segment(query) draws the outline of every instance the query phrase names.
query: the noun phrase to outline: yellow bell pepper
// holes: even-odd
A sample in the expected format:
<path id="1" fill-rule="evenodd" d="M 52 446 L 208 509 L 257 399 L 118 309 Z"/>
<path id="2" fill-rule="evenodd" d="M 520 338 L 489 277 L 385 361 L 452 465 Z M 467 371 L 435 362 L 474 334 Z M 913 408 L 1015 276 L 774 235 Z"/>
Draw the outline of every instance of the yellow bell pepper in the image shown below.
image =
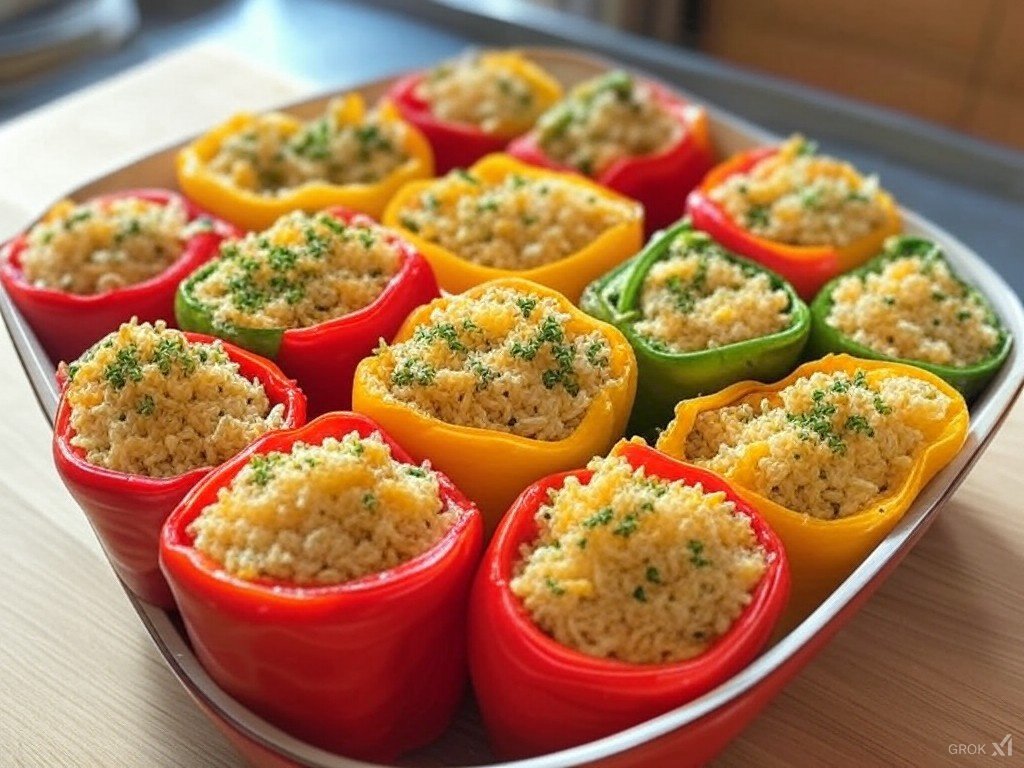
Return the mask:
<path id="1" fill-rule="evenodd" d="M 364 358 L 355 371 L 352 409 L 373 419 L 419 461 L 429 459 L 434 467 L 448 476 L 482 511 L 489 534 L 518 494 L 541 477 L 585 465 L 593 456 L 605 454 L 624 433 L 636 389 L 636 361 L 630 344 L 616 328 L 588 316 L 555 291 L 519 278 L 506 278 L 466 291 L 467 296 L 478 296 L 491 287 L 505 287 L 555 299 L 570 319 L 565 327 L 576 334 L 599 330 L 610 342 L 609 368 L 616 380 L 597 393 L 581 423 L 569 437 L 556 441 L 545 441 L 491 430 L 450 424 L 430 416 L 396 400 L 379 396 L 373 382 L 382 378 L 377 357 Z M 427 324 L 432 310 L 446 307 L 452 297 L 442 297 L 413 311 L 397 334 L 393 343 L 409 340 L 418 326 Z"/>
<path id="2" fill-rule="evenodd" d="M 806 363 L 778 383 L 740 382 L 711 395 L 683 401 L 677 405 L 674 420 L 658 441 L 657 448 L 674 457 L 686 458 L 685 443 L 699 413 L 743 403 L 758 404 L 765 398 L 771 398 L 798 379 L 819 372 L 844 372 L 852 377 L 858 370 L 864 371 L 868 383 L 890 376 L 907 376 L 926 381 L 951 399 L 953 403 L 946 420 L 937 428 L 933 425 L 924 426 L 925 442 L 912 457 L 913 464 L 902 484 L 871 503 L 870 507 L 845 517 L 831 520 L 819 519 L 780 505 L 751 490 L 745 484 L 743 476 L 754 470 L 755 458 L 727 477 L 764 517 L 782 539 L 792 568 L 793 590 L 784 625 L 788 628 L 799 622 L 838 586 L 894 527 L 914 501 L 923 487 L 957 454 L 965 441 L 969 424 L 968 408 L 959 392 L 937 376 L 911 365 L 863 359 L 841 354 Z"/>
<path id="3" fill-rule="evenodd" d="M 251 113 L 240 113 L 200 137 L 180 151 L 177 157 L 177 176 L 179 185 L 188 197 L 203 207 L 236 225 L 249 230 L 265 229 L 281 216 L 297 209 L 313 212 L 334 206 L 343 206 L 379 219 L 389 199 L 407 182 L 432 177 L 434 168 L 432 152 L 428 142 L 419 130 L 407 123 L 404 141 L 401 147 L 409 159 L 378 182 L 340 185 L 319 181 L 311 181 L 280 193 L 264 194 L 239 187 L 227 179 L 210 171 L 208 165 L 226 139 L 250 129 L 258 117 Z M 333 114 L 340 124 L 360 124 L 366 116 L 365 102 L 360 94 L 352 92 L 332 103 Z M 393 104 L 385 100 L 378 107 L 382 122 L 402 122 Z M 279 114 L 289 135 L 300 130 L 304 123 L 293 115 Z"/>
<path id="4" fill-rule="evenodd" d="M 418 181 L 407 184 L 393 197 L 384 214 L 383 224 L 401 232 L 404 238 L 415 245 L 430 263 L 441 287 L 451 292 L 459 293 L 487 281 L 509 277 L 516 277 L 536 282 L 558 291 L 574 302 L 578 300 L 584 288 L 593 280 L 639 251 L 643 242 L 643 209 L 641 205 L 576 174 L 552 171 L 525 164 L 508 155 L 497 153 L 485 157 L 470 167 L 469 172 L 486 186 L 497 184 L 512 174 L 532 179 L 564 179 L 604 199 L 617 201 L 632 208 L 635 214 L 628 220 L 610 227 L 583 248 L 557 261 L 524 270 L 499 269 L 471 262 L 403 226 L 401 211 L 421 194 L 436 187 L 437 181 Z"/>

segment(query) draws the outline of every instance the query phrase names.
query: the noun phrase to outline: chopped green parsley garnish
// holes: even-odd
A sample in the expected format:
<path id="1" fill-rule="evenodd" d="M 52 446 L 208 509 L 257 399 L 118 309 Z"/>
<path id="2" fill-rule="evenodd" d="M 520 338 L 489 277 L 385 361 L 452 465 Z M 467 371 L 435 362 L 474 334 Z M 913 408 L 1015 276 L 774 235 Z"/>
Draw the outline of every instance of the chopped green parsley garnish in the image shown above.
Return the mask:
<path id="1" fill-rule="evenodd" d="M 750 207 L 746 213 L 746 223 L 749 228 L 766 228 L 769 224 L 770 218 L 769 207 L 762 205 L 755 205 Z"/>
<path id="2" fill-rule="evenodd" d="M 274 477 L 274 468 L 281 463 L 283 456 L 282 454 L 275 452 L 255 456 L 249 461 L 250 475 L 251 482 L 261 487 L 265 487 Z"/>
<path id="3" fill-rule="evenodd" d="M 143 377 L 138 348 L 133 344 L 118 350 L 115 360 L 107 365 L 104 370 L 104 379 L 116 390 L 122 389 L 130 382 L 139 382 Z"/>
<path id="4" fill-rule="evenodd" d="M 592 529 L 601 526 L 607 525 L 611 520 L 613 516 L 613 509 L 610 507 L 605 507 L 587 518 L 582 522 L 583 528 Z"/>
<path id="5" fill-rule="evenodd" d="M 421 360 L 407 357 L 392 373 L 391 378 L 392 384 L 396 386 L 410 386 L 414 384 L 424 386 L 432 384 L 436 377 L 437 371 L 433 366 Z"/>
<path id="6" fill-rule="evenodd" d="M 701 568 L 711 565 L 711 561 L 703 557 L 704 546 L 704 542 L 694 539 L 690 539 L 687 543 L 687 547 L 690 553 L 690 562 L 694 567 Z"/>
<path id="7" fill-rule="evenodd" d="M 628 539 L 637 529 L 639 522 L 636 513 L 627 513 L 612 531 L 614 535 L 621 536 Z"/>
<path id="8" fill-rule="evenodd" d="M 553 578 L 548 577 L 544 580 L 547 587 L 554 595 L 559 596 L 563 595 L 565 593 L 565 589 L 558 584 Z"/>
<path id="9" fill-rule="evenodd" d="M 533 297 L 521 297 L 516 299 L 516 303 L 522 313 L 524 318 L 528 319 L 537 305 L 537 299 Z"/>

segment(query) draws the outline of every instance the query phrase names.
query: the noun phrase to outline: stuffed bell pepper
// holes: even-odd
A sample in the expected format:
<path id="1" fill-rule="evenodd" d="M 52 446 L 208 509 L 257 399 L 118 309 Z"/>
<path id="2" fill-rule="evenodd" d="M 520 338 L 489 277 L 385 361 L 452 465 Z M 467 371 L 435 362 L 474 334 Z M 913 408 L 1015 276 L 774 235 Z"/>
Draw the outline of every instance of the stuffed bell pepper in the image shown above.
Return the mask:
<path id="1" fill-rule="evenodd" d="M 541 116 L 535 129 L 509 145 L 508 152 L 523 161 L 543 167 L 577 172 L 643 204 L 647 231 L 652 232 L 673 222 L 683 215 L 687 195 L 713 165 L 714 155 L 709 136 L 707 116 L 703 108 L 689 103 L 656 84 L 636 78 L 622 71 L 614 71 L 579 85 L 562 101 Z"/>
<path id="2" fill-rule="evenodd" d="M 185 195 L 247 231 L 269 227 L 278 217 L 295 210 L 313 212 L 334 206 L 343 206 L 379 219 L 390 197 L 406 182 L 433 176 L 433 161 L 429 144 L 417 129 L 400 119 L 393 105 L 385 101 L 368 114 L 362 96 L 352 93 L 329 102 L 324 115 L 307 123 L 287 113 L 238 114 L 182 149 L 177 158 L 177 180 Z"/>
<path id="3" fill-rule="evenodd" d="M 73 360 L 98 339 L 134 315 L 146 322 L 172 317 L 174 292 L 180 279 L 214 256 L 221 240 L 237 233 L 233 227 L 208 215 L 176 193 L 155 189 L 139 189 L 103 196 L 78 205 L 68 199 L 57 204 L 38 223 L 3 246 L 0 252 L 0 281 L 53 361 Z"/>
<path id="4" fill-rule="evenodd" d="M 405 120 L 419 129 L 428 140 L 433 151 L 436 173 L 444 174 L 455 168 L 466 168 L 487 154 L 503 151 L 508 142 L 532 128 L 538 117 L 563 95 L 559 82 L 517 50 L 470 53 L 443 63 L 426 72 L 418 72 L 398 80 L 389 92 L 389 96 Z"/>
<path id="5" fill-rule="evenodd" d="M 81 358 L 59 370 L 62 394 L 55 422 L 52 451 L 59 476 L 90 520 L 118 576 L 136 596 L 167 609 L 174 605 L 157 563 L 159 532 L 167 516 L 196 483 L 255 439 L 267 432 L 305 423 L 305 401 L 300 391 L 272 363 L 216 339 L 169 329 L 163 322 L 139 324 L 134 320 L 97 342 Z"/>
<path id="6" fill-rule="evenodd" d="M 350 408 L 353 371 L 358 361 L 371 352 L 381 338 L 391 339 L 409 312 L 439 295 L 430 266 L 412 246 L 366 217 L 336 208 L 311 215 L 298 211 L 285 215 L 265 231 L 223 244 L 218 258 L 197 270 L 180 284 L 176 301 L 176 318 L 182 328 L 220 337 L 274 360 L 288 375 L 296 379 L 306 395 L 312 414 Z"/>
<path id="7" fill-rule="evenodd" d="M 695 227 L 707 232 L 726 248 L 762 264 L 786 278 L 808 302 L 827 280 L 864 262 L 879 252 L 886 238 L 901 231 L 900 212 L 890 195 L 879 187 L 877 176 L 864 177 L 852 165 L 818 153 L 814 143 L 796 135 L 780 146 L 746 150 L 715 167 L 691 194 L 686 207 Z"/>
<path id="8" fill-rule="evenodd" d="M 492 279 L 519 277 L 553 288 L 575 302 L 588 282 L 640 250 L 643 236 L 643 215 L 641 206 L 581 177 L 532 167 L 503 154 L 489 155 L 466 171 L 457 170 L 442 178 L 408 184 L 394 197 L 385 214 L 384 224 L 397 229 L 427 257 L 443 289 L 458 293 Z"/>
<path id="9" fill-rule="evenodd" d="M 444 475 L 414 461 L 372 421 L 351 413 L 331 413 L 295 430 L 268 435 L 206 478 L 171 515 L 162 532 L 160 560 L 200 662 L 219 686 L 257 714 L 302 740 L 349 757 L 390 763 L 400 754 L 428 743 L 443 733 L 463 695 L 466 681 L 466 600 L 483 546 L 480 513 Z"/>
<path id="10" fill-rule="evenodd" d="M 830 355 L 818 361 L 806 363 L 777 384 L 742 382 L 711 395 L 679 403 L 674 421 L 658 441 L 660 451 L 722 474 L 757 508 L 783 540 L 792 569 L 794 586 L 787 626 L 804 617 L 846 577 L 894 527 L 929 480 L 957 454 L 966 438 L 970 418 L 962 396 L 942 379 L 917 367 L 891 362 L 858 359 L 845 355 Z"/>
<path id="11" fill-rule="evenodd" d="M 790 588 L 787 558 L 780 541 L 757 512 L 719 476 L 672 459 L 641 443 L 623 443 L 607 458 L 595 458 L 585 469 L 549 476 L 525 490 L 502 521 L 477 574 L 470 603 L 470 665 L 473 684 L 490 741 L 502 757 L 518 757 L 556 751 L 616 733 L 693 700 L 736 674 L 762 650 L 784 609 Z"/>
<path id="12" fill-rule="evenodd" d="M 939 245 L 919 237 L 901 237 L 888 240 L 883 253 L 862 267 L 831 281 L 819 293 L 812 305 L 813 327 L 810 346 L 813 353 L 844 352 L 860 357 L 906 362 L 930 371 L 958 389 L 968 400 L 980 392 L 1006 361 L 1012 339 L 986 299 L 979 292 L 961 280 L 947 262 Z"/>
<path id="13" fill-rule="evenodd" d="M 793 370 L 810 332 L 810 312 L 789 284 L 759 265 L 733 255 L 685 221 L 655 235 L 642 253 L 591 284 L 584 293 L 580 306 L 591 315 L 617 326 L 633 346 L 638 362 L 638 392 L 630 423 L 630 431 L 643 434 L 668 424 L 679 400 L 715 391 L 745 378 L 775 379 Z"/>
<path id="14" fill-rule="evenodd" d="M 354 409 L 371 417 L 399 440 L 417 460 L 426 459 L 451 478 L 481 508 L 489 533 L 522 489 L 546 474 L 582 465 L 594 455 L 606 452 L 623 434 L 636 388 L 636 362 L 630 345 L 616 328 L 588 317 L 557 292 L 525 280 L 507 279 L 490 282 L 459 295 L 442 298 L 413 312 L 390 345 L 383 344 L 357 367 L 353 397 Z"/>

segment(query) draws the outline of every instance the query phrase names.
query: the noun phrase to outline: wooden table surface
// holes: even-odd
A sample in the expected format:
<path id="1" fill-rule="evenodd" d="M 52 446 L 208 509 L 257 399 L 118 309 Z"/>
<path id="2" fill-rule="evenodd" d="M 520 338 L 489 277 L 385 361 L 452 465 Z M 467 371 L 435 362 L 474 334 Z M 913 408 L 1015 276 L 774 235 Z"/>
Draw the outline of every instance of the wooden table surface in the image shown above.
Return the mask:
<path id="1" fill-rule="evenodd" d="M 1024 496 L 1024 406 L 1018 405 L 989 449 L 923 540 L 865 608 L 715 763 L 720 766 L 1021 765 L 1024 761 L 1024 530 L 1019 520 Z M 18 766 L 186 766 L 206 768 L 240 765 L 240 759 L 189 700 L 161 660 L 113 576 L 83 516 L 61 484 L 51 464 L 49 427 L 37 406 L 5 334 L 0 340 L 0 467 L 0 635 L 0 764 Z M 305 86 L 211 48 L 189 49 L 0 127 L 0 236 L 9 236 L 67 189 L 156 147 L 195 132 L 235 110 L 261 107 L 300 96 Z M 994 756 L 992 744 L 1010 734 L 1018 740 L 1013 756 Z M 971 745 L 983 745 L 985 755 L 955 754 Z"/>

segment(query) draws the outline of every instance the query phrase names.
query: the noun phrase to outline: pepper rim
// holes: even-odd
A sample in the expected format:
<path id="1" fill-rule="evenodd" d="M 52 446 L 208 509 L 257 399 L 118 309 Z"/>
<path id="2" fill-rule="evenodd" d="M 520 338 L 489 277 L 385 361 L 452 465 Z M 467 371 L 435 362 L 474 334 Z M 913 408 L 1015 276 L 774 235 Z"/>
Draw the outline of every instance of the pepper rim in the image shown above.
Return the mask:
<path id="1" fill-rule="evenodd" d="M 263 435 L 238 454 L 212 470 L 198 482 L 167 519 L 160 537 L 160 565 L 166 575 L 173 571 L 191 571 L 191 589 L 209 593 L 229 585 L 239 599 L 232 611 L 238 613 L 259 612 L 268 605 L 284 611 L 301 609 L 307 617 L 312 606 L 326 612 L 336 610 L 337 602 L 374 592 L 383 596 L 419 586 L 432 570 L 459 554 L 457 545 L 466 537 L 474 535 L 474 528 L 483 528 L 480 510 L 442 473 L 433 469 L 439 481 L 439 496 L 448 509 L 458 512 L 456 520 L 431 546 L 417 555 L 392 567 L 336 584 L 322 585 L 299 585 L 272 579 L 247 580 L 229 573 L 218 562 L 194 548 L 194 538 L 184 529 L 205 510 L 204 498 L 227 486 L 254 456 L 275 450 L 287 450 L 310 435 L 321 442 L 328 437 L 340 437 L 354 430 L 365 436 L 377 432 L 389 447 L 395 460 L 414 466 L 419 466 L 385 430 L 369 417 L 350 411 L 339 411 L 323 415 L 304 425 Z"/>
<path id="2" fill-rule="evenodd" d="M 98 293 L 78 294 L 49 287 L 36 286 L 26 280 L 20 259 L 21 254 L 27 247 L 27 230 L 13 237 L 0 247 L 0 276 L 6 286 L 49 304 L 79 309 L 86 311 L 111 302 L 128 301 L 150 296 L 167 286 L 181 280 L 186 266 L 206 251 L 214 252 L 219 242 L 239 234 L 237 228 L 177 192 L 156 188 L 135 188 L 91 198 L 86 203 L 112 201 L 135 198 L 167 206 L 175 201 L 181 204 L 187 215 L 187 225 L 201 218 L 208 218 L 213 224 L 213 231 L 193 234 L 183 244 L 179 256 L 162 271 L 145 280 Z M 210 242 L 215 237 L 217 242 Z"/>
<path id="3" fill-rule="evenodd" d="M 751 599 L 725 632 L 717 637 L 701 654 L 681 661 L 655 664 L 640 664 L 593 656 L 561 644 L 535 624 L 523 604 L 510 590 L 512 569 L 520 557 L 519 547 L 536 539 L 536 525 L 520 521 L 520 517 L 533 515 L 544 500 L 549 489 L 561 488 L 567 478 L 572 477 L 589 480 L 593 473 L 588 470 L 572 470 L 548 476 L 524 490 L 500 524 L 494 538 L 495 557 L 493 563 L 498 571 L 498 583 L 492 571 L 485 576 L 499 592 L 499 610 L 521 634 L 535 652 L 558 665 L 599 677 L 602 682 L 671 677 L 699 677 L 707 690 L 717 685 L 720 667 L 734 661 L 736 654 L 747 650 L 753 633 L 768 619 L 772 627 L 780 619 L 789 594 L 789 563 L 781 540 L 754 505 L 748 501 L 739 489 L 717 474 L 674 458 L 635 439 L 620 442 L 610 454 L 622 456 L 634 467 L 647 466 L 641 457 L 653 458 L 678 471 L 678 476 L 666 478 L 657 471 L 648 468 L 648 472 L 670 480 L 682 480 L 688 485 L 701 484 L 704 490 L 721 491 L 735 505 L 737 513 L 747 517 L 760 545 L 768 555 L 766 571 L 750 593 Z M 492 564 L 487 556 L 480 572 Z M 513 531 L 517 524 L 527 531 Z"/>
<path id="4" fill-rule="evenodd" d="M 917 367 L 943 378 L 984 377 L 996 373 L 1005 362 L 1013 343 L 1012 336 L 984 293 L 964 280 L 953 268 L 938 245 L 924 238 L 903 235 L 892 238 L 900 242 L 917 241 L 930 243 L 957 283 L 967 289 L 969 294 L 980 299 L 989 320 L 999 333 L 999 342 L 993 347 L 994 351 L 980 361 L 967 366 L 958 367 L 905 357 L 887 355 L 854 340 L 836 327 L 826 321 L 834 305 L 833 293 L 839 281 L 847 277 L 856 277 L 862 284 L 868 274 L 879 274 L 887 264 L 905 257 L 897 253 L 891 253 L 886 250 L 859 267 L 836 276 L 823 286 L 810 305 L 812 316 L 815 322 L 820 322 L 823 329 L 835 338 L 838 348 L 831 352 L 844 352 L 857 357 L 898 363 Z"/>
<path id="5" fill-rule="evenodd" d="M 339 206 L 334 206 L 321 211 L 349 225 L 373 225 L 383 230 L 389 242 L 398 249 L 401 259 L 400 267 L 370 303 L 351 312 L 308 326 L 296 328 L 257 328 L 242 326 L 227 326 L 212 319 L 209 307 L 198 299 L 193 292 L 195 283 L 204 278 L 214 268 L 217 257 L 196 269 L 179 284 L 175 297 L 195 318 L 201 318 L 204 326 L 212 331 L 211 335 L 228 340 L 244 348 L 249 347 L 235 340 L 247 336 L 255 337 L 253 344 L 261 347 L 255 351 L 272 358 L 277 355 L 285 339 L 308 340 L 339 330 L 355 322 L 369 321 L 391 302 L 406 283 L 412 271 L 417 268 L 417 260 L 424 258 L 417 248 L 393 228 L 380 224 L 367 215 Z M 178 321 L 183 327 L 187 324 L 179 317 Z M 266 347 L 261 340 L 266 338 Z"/>
<path id="6" fill-rule="evenodd" d="M 493 167 L 501 181 L 511 173 L 537 177 L 554 177 L 584 188 L 602 198 L 629 206 L 634 214 L 632 218 L 606 228 L 581 248 L 559 259 L 526 269 L 511 269 L 486 266 L 462 257 L 454 251 L 421 237 L 403 226 L 399 219 L 399 210 L 411 199 L 443 178 L 424 179 L 408 182 L 392 197 L 387 206 L 382 221 L 384 225 L 397 231 L 423 253 L 430 253 L 430 258 L 442 260 L 449 266 L 456 266 L 465 274 L 478 283 L 501 279 L 515 278 L 543 283 L 555 279 L 553 274 L 571 265 L 585 266 L 592 251 L 600 250 L 606 243 L 634 229 L 642 230 L 644 217 L 643 204 L 603 186 L 592 180 L 577 173 L 531 165 L 505 153 L 492 153 L 481 158 L 468 169 L 470 173 L 482 171 L 490 174 Z"/>
<path id="7" fill-rule="evenodd" d="M 404 124 L 409 133 L 402 147 L 409 155 L 407 161 L 376 181 L 345 184 L 333 184 L 320 180 L 309 180 L 288 189 L 282 194 L 259 193 L 241 188 L 222 179 L 207 169 L 211 154 L 201 150 L 197 145 L 204 140 L 212 141 L 216 137 L 218 147 L 225 137 L 253 123 L 259 116 L 273 112 L 284 115 L 299 125 L 302 120 L 292 113 L 281 110 L 270 110 L 266 112 L 240 112 L 206 132 L 182 149 L 177 156 L 177 167 L 179 179 L 201 180 L 214 188 L 224 197 L 243 201 L 248 206 L 261 209 L 291 209 L 307 207 L 309 197 L 326 193 L 333 195 L 343 192 L 365 193 L 393 183 L 398 175 L 405 179 L 410 173 L 417 174 L 424 169 L 432 173 L 432 151 L 429 163 L 425 161 L 420 150 L 429 145 L 418 129 L 403 119 L 392 103 L 382 99 L 380 106 L 388 121 L 396 121 Z M 344 98 L 356 100 L 361 113 L 365 115 L 365 103 L 358 91 L 344 94 Z"/>
<path id="8" fill-rule="evenodd" d="M 889 370 L 927 381 L 955 401 L 959 400 L 962 407 L 947 420 L 945 428 L 916 454 L 908 474 L 892 492 L 872 500 L 869 506 L 841 518 L 823 519 L 784 506 L 738 483 L 736 487 L 759 509 L 768 508 L 805 527 L 836 530 L 855 528 L 869 529 L 895 515 L 898 520 L 906 510 L 895 503 L 912 488 L 915 499 L 928 481 L 921 479 L 926 458 L 948 442 L 958 438 L 961 446 L 966 438 L 969 426 L 968 409 L 960 392 L 941 377 L 912 364 L 860 358 L 841 353 L 827 355 L 821 359 L 804 363 L 787 376 L 775 382 L 740 381 L 713 394 L 682 401 L 676 407 L 675 416 L 658 440 L 658 449 L 678 461 L 685 461 L 684 457 L 675 455 L 675 448 L 681 444 L 692 430 L 692 424 L 685 435 L 677 435 L 679 414 L 693 412 L 693 421 L 702 412 L 729 406 L 756 393 L 777 394 L 782 388 L 807 375 L 823 370 L 822 364 L 827 361 L 845 366 L 834 370 L 848 372 L 859 367 L 875 370 Z M 881 506 L 885 512 L 872 518 L 871 511 Z M 717 403 L 706 408 L 699 406 L 713 399 Z"/>
<path id="9" fill-rule="evenodd" d="M 388 93 L 400 111 L 408 110 L 421 122 L 439 130 L 444 130 L 477 141 L 485 140 L 500 147 L 532 130 L 533 126 L 524 130 L 507 133 L 487 132 L 478 125 L 468 122 L 444 120 L 434 113 L 429 103 L 415 95 L 415 88 L 427 77 L 428 71 L 423 70 L 398 79 Z M 502 56 L 515 58 L 524 70 L 516 73 L 527 82 L 534 96 L 550 96 L 548 108 L 562 97 L 562 86 L 536 63 L 531 61 L 517 49 L 485 52 L 482 53 L 497 53 Z M 550 95 L 543 92 L 550 91 Z"/>
<path id="10" fill-rule="evenodd" d="M 781 259 L 795 265 L 811 261 L 832 258 L 836 259 L 841 270 L 846 271 L 843 267 L 843 255 L 858 249 L 882 232 L 890 229 L 901 230 L 902 221 L 894 199 L 885 189 L 879 189 L 878 194 L 887 215 L 885 221 L 879 228 L 844 246 L 828 245 L 795 245 L 769 239 L 756 234 L 732 219 L 719 204 L 711 199 L 709 192 L 730 177 L 747 171 L 779 151 L 778 145 L 745 150 L 715 166 L 689 195 L 686 208 L 689 214 L 696 209 L 703 209 L 705 213 L 721 220 L 715 224 L 732 226 L 753 245 L 773 252 Z"/>
<path id="11" fill-rule="evenodd" d="M 707 356 L 741 352 L 748 350 L 783 347 L 798 342 L 802 336 L 805 341 L 811 330 L 811 313 L 809 307 L 799 296 L 791 284 L 775 272 L 758 263 L 735 254 L 722 246 L 709 234 L 694 228 L 687 218 L 669 228 L 656 233 L 644 249 L 607 276 L 607 282 L 594 292 L 611 312 L 611 323 L 620 329 L 634 347 L 642 348 L 646 355 L 667 362 L 683 362 L 698 361 Z M 638 303 L 643 282 L 652 266 L 662 259 L 676 237 L 688 233 L 697 233 L 708 236 L 722 251 L 722 255 L 732 263 L 751 268 L 768 276 L 773 289 L 781 289 L 787 294 L 791 316 L 790 325 L 771 333 L 710 348 L 682 352 L 659 349 L 651 344 L 648 338 L 635 330 L 635 324 L 643 316 L 629 317 L 634 312 L 640 312 L 636 307 L 624 311 L 621 307 L 628 297 L 631 303 Z M 616 279 L 624 284 L 616 302 L 608 301 L 608 291 L 613 288 Z"/>
<path id="12" fill-rule="evenodd" d="M 658 152 L 636 155 L 629 155 L 615 159 L 596 175 L 585 174 L 576 167 L 556 160 L 547 153 L 540 139 L 540 131 L 536 126 L 513 141 L 516 146 L 510 146 L 511 152 L 524 151 L 541 159 L 547 168 L 554 171 L 576 174 L 605 186 L 613 187 L 623 173 L 647 166 L 656 166 L 662 161 L 678 153 L 683 153 L 691 144 L 694 151 L 704 150 L 711 154 L 711 148 L 707 146 L 706 131 L 699 130 L 706 121 L 706 111 L 703 106 L 693 103 L 678 96 L 659 84 L 648 79 L 633 77 L 637 81 L 650 88 L 658 104 L 668 112 L 683 129 L 678 139 Z"/>
<path id="13" fill-rule="evenodd" d="M 605 386 L 594 396 L 582 420 L 570 434 L 559 440 L 543 440 L 481 427 L 453 424 L 415 409 L 403 401 L 383 399 L 374 394 L 374 400 L 385 404 L 388 409 L 406 414 L 412 419 L 428 425 L 466 433 L 499 443 L 506 443 L 530 449 L 560 451 L 573 448 L 579 435 L 587 425 L 598 423 L 597 419 L 607 421 L 599 406 L 606 406 L 610 412 L 615 404 L 609 387 Z M 622 361 L 620 381 L 616 386 L 628 388 L 631 381 L 635 384 L 636 360 L 628 341 L 619 329 L 584 312 L 556 290 L 523 278 L 503 277 L 474 287 L 465 292 L 478 291 L 484 286 L 500 283 L 504 287 L 516 288 L 556 298 L 573 321 L 585 323 L 593 330 L 599 330 L 606 336 L 611 350 L 628 348 L 627 358 Z M 401 337 L 411 337 L 413 330 L 424 322 L 434 308 L 450 300 L 452 296 L 448 294 L 418 307 L 408 316 L 392 342 L 397 343 Z M 360 361 L 355 374 L 356 389 L 360 389 L 359 380 L 368 377 L 377 379 L 376 358 L 372 355 Z"/>
<path id="14" fill-rule="evenodd" d="M 66 382 L 60 374 L 58 378 L 62 391 L 55 421 L 53 444 L 61 459 L 78 474 L 77 480 L 93 484 L 121 486 L 125 491 L 148 495 L 163 494 L 172 489 L 187 489 L 214 470 L 215 466 L 197 467 L 177 475 L 156 477 L 124 472 L 92 464 L 86 460 L 83 450 L 71 445 L 70 439 L 74 436 L 70 421 L 71 409 L 64 396 Z M 284 419 L 286 424 L 305 423 L 305 397 L 297 386 L 274 363 L 251 352 L 216 337 L 187 331 L 182 332 L 191 343 L 208 343 L 221 342 L 229 359 L 240 366 L 239 374 L 247 370 L 258 378 L 266 393 L 271 407 L 279 404 L 284 405 Z M 268 434 L 274 434 L 282 430 L 271 430 Z"/>

